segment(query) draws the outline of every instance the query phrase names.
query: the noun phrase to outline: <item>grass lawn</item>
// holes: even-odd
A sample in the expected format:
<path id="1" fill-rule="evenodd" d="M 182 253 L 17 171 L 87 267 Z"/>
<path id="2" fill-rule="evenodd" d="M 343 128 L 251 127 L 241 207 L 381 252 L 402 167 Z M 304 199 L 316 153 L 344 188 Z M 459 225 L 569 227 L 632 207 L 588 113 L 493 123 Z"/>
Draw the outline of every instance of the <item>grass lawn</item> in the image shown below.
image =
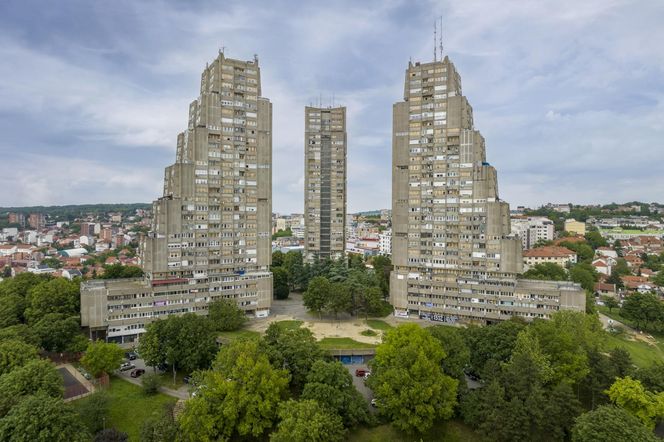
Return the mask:
<path id="1" fill-rule="evenodd" d="M 110 404 L 106 419 L 106 427 L 114 427 L 128 434 L 130 441 L 139 441 L 140 432 L 143 422 L 155 411 L 160 411 L 165 404 L 176 402 L 176 398 L 158 393 L 156 395 L 148 396 L 144 394 L 142 388 L 116 377 L 111 377 L 110 384 L 108 391 L 110 395 Z M 87 400 L 84 398 L 79 400 L 72 402 L 73 407 L 78 407 Z"/>
<path id="2" fill-rule="evenodd" d="M 260 337 L 260 333 L 252 330 L 240 329 L 241 330 L 219 332 L 218 334 L 219 338 L 225 339 L 232 340 L 239 338 L 255 338 Z"/>
<path id="3" fill-rule="evenodd" d="M 367 325 L 372 328 L 377 330 L 386 331 L 395 328 L 383 320 L 373 319 L 368 319 L 366 322 Z"/>
<path id="4" fill-rule="evenodd" d="M 320 347 L 327 350 L 334 349 L 361 349 L 374 348 L 377 346 L 373 344 L 364 343 L 356 341 L 350 338 L 334 338 L 328 337 L 318 341 Z"/>
<path id="5" fill-rule="evenodd" d="M 419 435 L 409 435 L 399 432 L 389 424 L 382 425 L 372 428 L 361 428 L 354 431 L 349 434 L 348 441 L 353 442 L 406 442 L 429 441 L 470 442 L 483 441 L 482 437 L 475 432 L 460 421 L 449 421 L 436 424 L 430 430 L 423 434 Z"/>
<path id="6" fill-rule="evenodd" d="M 635 365 L 639 367 L 646 367 L 658 362 L 664 361 L 664 343 L 659 339 L 657 346 L 650 345 L 642 341 L 629 340 L 625 334 L 618 335 L 614 335 L 607 333 L 606 343 L 609 348 L 622 347 L 629 352 Z"/>
<path id="7" fill-rule="evenodd" d="M 299 320 L 285 320 L 281 321 L 277 321 L 276 324 L 277 324 L 282 328 L 288 330 L 293 329 L 297 329 L 301 327 L 303 323 L 303 321 Z"/>
<path id="8" fill-rule="evenodd" d="M 160 381 L 160 385 L 167 388 L 173 389 L 177 389 L 184 385 L 183 378 L 187 373 L 180 371 L 176 372 L 175 384 L 173 384 L 173 375 L 172 371 L 167 371 L 158 374 Z M 152 369 L 147 367 L 145 374 L 152 373 Z"/>

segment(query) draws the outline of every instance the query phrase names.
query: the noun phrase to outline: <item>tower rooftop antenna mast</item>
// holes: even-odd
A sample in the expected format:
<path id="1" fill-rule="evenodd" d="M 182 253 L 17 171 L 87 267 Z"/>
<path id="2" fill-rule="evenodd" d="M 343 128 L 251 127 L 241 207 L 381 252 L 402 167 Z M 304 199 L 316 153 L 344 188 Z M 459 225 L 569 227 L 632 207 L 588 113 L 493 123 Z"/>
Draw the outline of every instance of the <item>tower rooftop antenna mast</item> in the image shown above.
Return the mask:
<path id="1" fill-rule="evenodd" d="M 440 57 L 441 61 L 444 59 L 443 54 L 443 18 L 441 14 L 440 19 L 440 30 L 439 43 Z"/>
<path id="2" fill-rule="evenodd" d="M 437 20 L 434 20 L 434 36 L 433 34 L 434 40 L 433 38 L 434 42 L 433 48 L 434 52 L 434 62 L 438 61 L 437 60 L 437 47 L 436 49 L 437 41 Z"/>

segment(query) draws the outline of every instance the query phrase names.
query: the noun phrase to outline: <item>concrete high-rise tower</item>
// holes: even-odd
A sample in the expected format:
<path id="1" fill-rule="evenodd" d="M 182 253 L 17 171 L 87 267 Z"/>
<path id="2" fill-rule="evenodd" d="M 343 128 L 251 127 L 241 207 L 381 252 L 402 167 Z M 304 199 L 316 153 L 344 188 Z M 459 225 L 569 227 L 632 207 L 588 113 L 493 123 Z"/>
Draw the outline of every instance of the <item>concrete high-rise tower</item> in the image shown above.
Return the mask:
<path id="1" fill-rule="evenodd" d="M 394 267 L 391 277 L 390 296 L 396 314 L 402 316 L 413 315 L 446 322 L 465 321 L 488 322 L 519 316 L 527 318 L 545 318 L 559 309 L 584 310 L 585 296 L 579 285 L 565 282 L 531 281 L 515 278 L 522 270 L 522 251 L 520 239 L 510 234 L 509 204 L 499 199 L 496 170 L 486 161 L 485 140 L 474 127 L 472 107 L 462 94 L 461 79 L 453 65 L 446 56 L 442 61 L 427 63 L 409 63 L 405 78 L 404 101 L 395 104 L 393 110 L 392 260 Z"/>
<path id="2" fill-rule="evenodd" d="M 164 195 L 153 203 L 153 219 L 151 231 L 141 241 L 141 258 L 146 277 L 140 280 L 88 281 L 82 284 L 81 307 L 82 324 L 94 332 L 104 332 L 109 340 L 129 342 L 142 332 L 150 321 L 170 315 L 191 312 L 206 314 L 208 302 L 218 299 L 232 299 L 248 313 L 258 316 L 268 316 L 272 298 L 271 251 L 271 175 L 272 105 L 261 93 L 260 71 L 257 59 L 243 61 L 227 58 L 220 52 L 218 57 L 204 69 L 201 79 L 200 96 L 189 105 L 188 128 L 177 136 L 176 162 L 165 170 Z"/>
<path id="3" fill-rule="evenodd" d="M 336 259 L 344 255 L 345 245 L 346 203 L 346 183 L 347 175 L 346 162 L 347 154 L 346 107 L 323 108 L 305 107 L 305 259 L 312 261 L 329 258 Z"/>

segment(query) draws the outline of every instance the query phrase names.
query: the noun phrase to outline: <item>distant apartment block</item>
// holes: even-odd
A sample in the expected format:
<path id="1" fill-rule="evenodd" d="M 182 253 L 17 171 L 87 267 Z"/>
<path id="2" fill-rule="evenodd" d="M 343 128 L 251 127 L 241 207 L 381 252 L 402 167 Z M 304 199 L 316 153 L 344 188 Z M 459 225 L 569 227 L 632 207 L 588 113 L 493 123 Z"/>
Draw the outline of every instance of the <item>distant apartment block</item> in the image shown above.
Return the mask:
<path id="1" fill-rule="evenodd" d="M 39 230 L 43 229 L 45 226 L 45 215 L 42 213 L 31 213 L 28 218 L 28 224 L 32 229 Z"/>
<path id="2" fill-rule="evenodd" d="M 305 107 L 305 230 L 304 234 L 305 244 L 305 257 L 309 262 L 328 258 L 335 259 L 343 256 L 345 247 L 347 152 L 346 107 L 331 107 L 325 108 Z"/>
<path id="3" fill-rule="evenodd" d="M 392 231 L 392 261 L 394 268 L 391 275 L 390 298 L 397 316 L 415 316 L 436 321 L 489 323 L 517 316 L 527 319 L 546 318 L 560 309 L 585 310 L 585 295 L 579 284 L 564 282 L 516 279 L 523 266 L 521 241 L 510 233 L 509 205 L 498 197 L 497 172 L 486 160 L 485 139 L 474 127 L 472 107 L 462 93 L 460 75 L 446 56 L 442 61 L 409 63 L 405 73 L 404 100 L 393 106 Z"/>
<path id="4" fill-rule="evenodd" d="M 511 219 L 511 230 L 513 234 L 518 235 L 521 240 L 523 249 L 530 249 L 534 247 L 538 241 L 552 241 L 554 238 L 554 225 L 553 221 L 545 217 L 537 217 L 513 216 Z"/>
<path id="5" fill-rule="evenodd" d="M 573 219 L 566 219 L 564 225 L 564 231 L 565 231 L 579 235 L 585 235 L 586 231 L 586 226 L 584 222 L 580 222 Z"/>
<path id="6" fill-rule="evenodd" d="M 392 229 L 387 229 L 379 234 L 379 253 L 382 255 L 391 255 L 392 251 Z"/>
<path id="7" fill-rule="evenodd" d="M 193 313 L 206 314 L 210 302 L 219 299 L 232 299 L 250 315 L 261 317 L 269 314 L 272 299 L 271 250 L 271 224 L 272 106 L 269 100 L 261 96 L 260 71 L 257 58 L 247 61 L 231 59 L 221 54 L 204 69 L 201 79 L 200 96 L 189 105 L 188 128 L 177 136 L 176 162 L 165 170 L 164 195 L 153 203 L 153 218 L 150 232 L 140 240 L 141 265 L 146 274 L 144 278 L 124 280 L 94 280 L 83 282 L 81 292 L 81 324 L 89 328 L 91 337 L 106 337 L 109 341 L 132 342 L 151 321 L 174 314 Z"/>
<path id="8" fill-rule="evenodd" d="M 25 214 L 20 212 L 10 212 L 8 215 L 8 222 L 11 224 L 17 224 L 24 228 L 26 220 L 25 218 Z"/>

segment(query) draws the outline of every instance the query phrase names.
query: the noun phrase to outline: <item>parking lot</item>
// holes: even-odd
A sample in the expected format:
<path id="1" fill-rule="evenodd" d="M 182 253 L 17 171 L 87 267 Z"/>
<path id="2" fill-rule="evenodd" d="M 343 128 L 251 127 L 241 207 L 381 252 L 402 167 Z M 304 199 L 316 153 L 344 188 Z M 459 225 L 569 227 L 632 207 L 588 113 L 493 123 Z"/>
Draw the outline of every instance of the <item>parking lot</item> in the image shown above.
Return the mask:
<path id="1" fill-rule="evenodd" d="M 370 370 L 366 364 L 349 364 L 345 366 L 349 371 L 353 379 L 353 384 L 356 388 L 369 403 L 373 398 L 373 394 L 371 390 L 366 386 L 363 377 L 357 377 L 355 374 L 356 369 Z"/>

